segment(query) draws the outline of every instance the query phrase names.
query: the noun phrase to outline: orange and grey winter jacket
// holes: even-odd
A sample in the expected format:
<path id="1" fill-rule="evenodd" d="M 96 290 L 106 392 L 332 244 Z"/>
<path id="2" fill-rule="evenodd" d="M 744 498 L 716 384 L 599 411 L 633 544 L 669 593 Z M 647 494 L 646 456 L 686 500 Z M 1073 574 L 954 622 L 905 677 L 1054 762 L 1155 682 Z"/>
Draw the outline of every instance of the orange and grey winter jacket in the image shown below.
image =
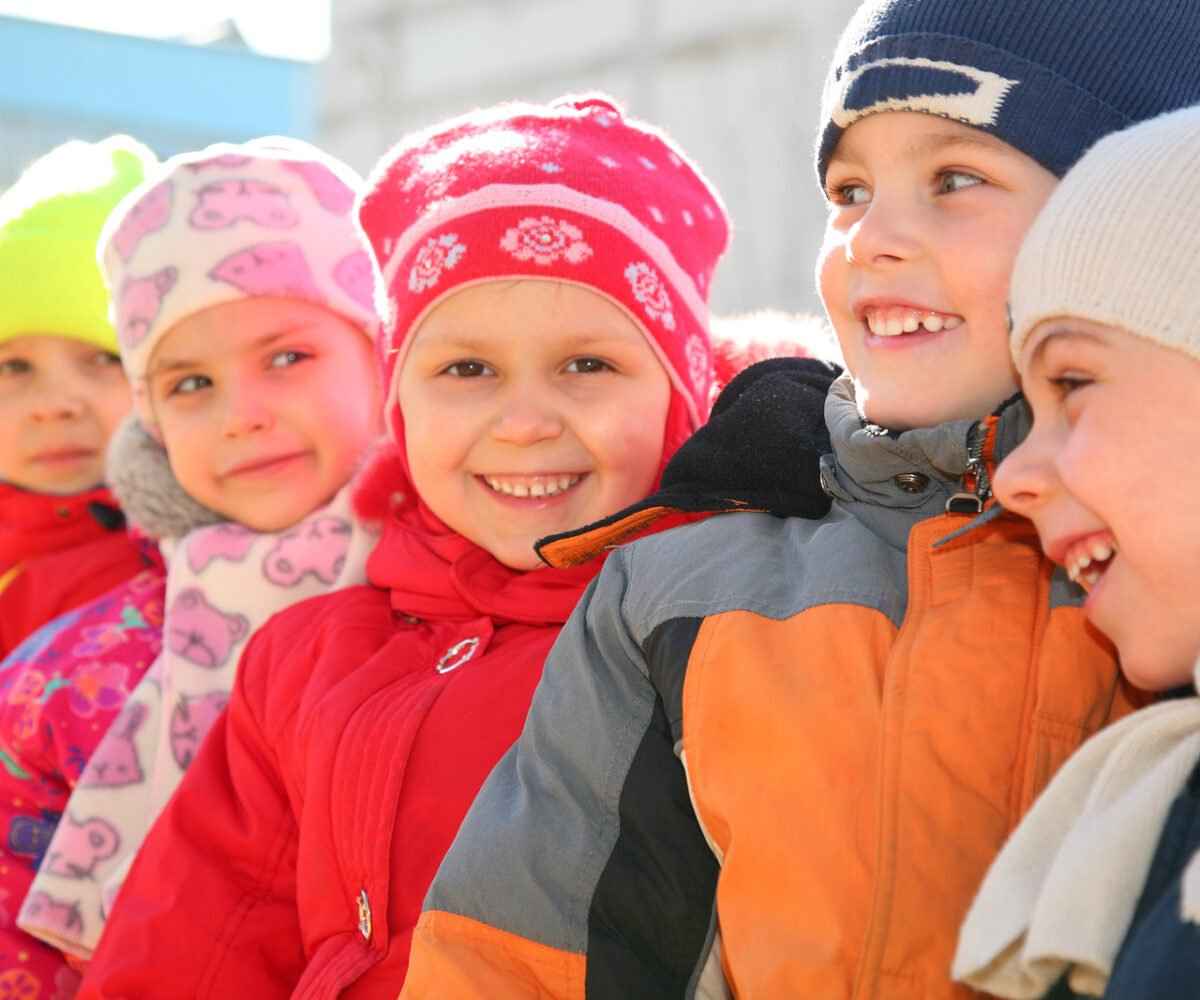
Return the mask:
<path id="1" fill-rule="evenodd" d="M 970 996 L 948 978 L 957 930 L 989 861 L 1058 766 L 1092 733 L 1140 702 L 1120 678 L 1111 649 L 1083 620 L 1079 591 L 1041 554 L 1033 526 L 988 502 L 989 472 L 1028 428 L 1028 410 L 1017 400 L 986 420 L 892 434 L 859 419 L 850 381 L 837 381 L 824 405 L 834 453 L 821 460 L 821 480 L 833 506 L 821 519 L 782 518 L 763 513 L 730 513 L 647 538 L 614 552 L 554 645 L 521 738 L 487 779 L 431 889 L 415 937 L 404 998 L 803 997 L 908 1000 Z"/>

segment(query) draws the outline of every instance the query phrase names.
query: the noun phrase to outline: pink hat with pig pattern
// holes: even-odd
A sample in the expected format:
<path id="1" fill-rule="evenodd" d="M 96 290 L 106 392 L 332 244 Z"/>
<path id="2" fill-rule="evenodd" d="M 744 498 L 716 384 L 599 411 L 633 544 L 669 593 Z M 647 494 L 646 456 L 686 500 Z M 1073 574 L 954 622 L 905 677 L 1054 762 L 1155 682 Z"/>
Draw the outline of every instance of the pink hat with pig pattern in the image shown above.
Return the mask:
<path id="1" fill-rule="evenodd" d="M 98 245 L 98 257 L 111 293 L 111 311 L 126 373 L 135 382 L 142 378 L 159 339 L 177 322 L 202 309 L 247 297 L 272 296 L 302 299 L 321 305 L 355 323 L 372 339 L 377 334 L 372 265 L 357 230 L 352 210 L 361 179 L 348 167 L 304 142 L 272 137 L 240 145 L 221 144 L 171 158 L 119 204 L 106 223 Z"/>

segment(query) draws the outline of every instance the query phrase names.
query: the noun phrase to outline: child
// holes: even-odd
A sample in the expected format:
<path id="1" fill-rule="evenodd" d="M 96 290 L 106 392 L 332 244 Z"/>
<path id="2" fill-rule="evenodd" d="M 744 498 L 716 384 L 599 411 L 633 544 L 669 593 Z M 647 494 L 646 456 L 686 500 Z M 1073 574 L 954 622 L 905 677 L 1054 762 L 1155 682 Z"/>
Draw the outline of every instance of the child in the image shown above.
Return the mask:
<path id="1" fill-rule="evenodd" d="M 470 114 L 406 139 L 379 164 L 359 212 L 387 291 L 388 423 L 396 451 L 367 473 L 362 502 L 387 509 L 383 535 L 368 564 L 371 585 L 305 604 L 276 617 L 249 647 L 228 709 L 134 864 L 85 981 L 82 996 L 396 996 L 405 976 L 409 938 L 430 880 L 477 788 L 520 729 L 546 653 L 596 568 L 539 569 L 533 540 L 618 509 L 652 490 L 665 461 L 707 414 L 711 373 L 705 294 L 727 239 L 727 220 L 716 194 L 672 142 L 598 97 L 546 106 L 508 105 Z"/>
<path id="2" fill-rule="evenodd" d="M 124 364 L 137 393 L 138 416 L 119 431 L 109 460 L 113 484 L 135 524 L 171 552 L 169 575 L 149 573 L 44 629 L 0 667 L 0 739 L 6 770 L 0 773 L 0 828 L 5 834 L 1 877 L 7 911 L 0 927 L 0 976 L 44 988 L 67 977 L 61 955 L 16 929 L 12 919 L 40 862 L 45 862 L 22 913 L 25 924 L 62 947 L 99 936 L 103 899 L 228 699 L 237 654 L 255 628 L 288 603 L 364 580 L 370 536 L 352 521 L 344 487 L 381 424 L 370 265 L 350 212 L 359 180 L 348 169 L 305 144 L 273 141 L 218 147 L 174 158 L 120 204 L 100 240 L 102 262 L 113 294 Z"/>
<path id="3" fill-rule="evenodd" d="M 1035 417 L 1033 432 L 997 472 L 996 490 L 1004 505 L 1034 520 L 1046 551 L 1088 589 L 1087 617 L 1117 643 L 1123 671 L 1142 688 L 1181 695 L 1134 714 L 1086 743 L 1064 766 L 997 858 L 963 927 L 954 972 L 972 986 L 1003 997 L 1040 997 L 1063 978 L 1051 995 L 1166 1000 L 1196 997 L 1200 975 L 1200 868 L 1194 858 L 1200 843 L 1200 703 L 1195 687 L 1200 649 L 1200 477 L 1188 457 L 1200 439 L 1200 326 L 1192 306 L 1200 262 L 1200 107 L 1157 118 L 1103 140 L 1075 167 L 1049 202 L 1024 244 L 1014 272 L 1012 350 Z"/>
<path id="4" fill-rule="evenodd" d="M 145 147 L 119 135 L 98 143 L 70 142 L 39 158 L 0 199 L 0 658 L 42 623 L 99 595 L 147 566 L 144 551 L 126 532 L 110 493 L 104 486 L 103 456 L 109 437 L 130 406 L 129 388 L 118 361 L 116 335 L 107 317 L 107 299 L 95 258 L 96 241 L 109 210 L 139 182 L 155 158 Z"/>
<path id="5" fill-rule="evenodd" d="M 989 489 L 993 468 L 1027 429 L 1006 344 L 1005 304 L 1010 266 L 1025 230 L 1061 175 L 1095 139 L 1131 120 L 1200 99 L 1200 8 L 1151 0 L 1074 3 L 893 0 L 866 4 L 848 27 L 829 78 L 817 166 L 831 209 L 817 275 L 849 372 L 830 392 L 824 410 L 833 449 L 819 467 L 832 507 L 819 521 L 739 513 L 657 535 L 614 553 L 555 644 L 521 738 L 489 776 L 437 874 L 416 933 L 405 997 L 789 996 L 918 998 L 967 996 L 948 979 L 955 932 L 986 865 L 1059 764 L 1091 733 L 1133 707 L 1109 648 L 1085 627 L 1078 590 L 1042 556 L 1031 524 L 996 514 Z M 743 451 L 782 451 L 749 421 L 734 429 Z M 792 468 L 804 463 L 808 413 L 796 412 Z M 589 534 L 598 549 L 625 530 L 621 521 Z"/>

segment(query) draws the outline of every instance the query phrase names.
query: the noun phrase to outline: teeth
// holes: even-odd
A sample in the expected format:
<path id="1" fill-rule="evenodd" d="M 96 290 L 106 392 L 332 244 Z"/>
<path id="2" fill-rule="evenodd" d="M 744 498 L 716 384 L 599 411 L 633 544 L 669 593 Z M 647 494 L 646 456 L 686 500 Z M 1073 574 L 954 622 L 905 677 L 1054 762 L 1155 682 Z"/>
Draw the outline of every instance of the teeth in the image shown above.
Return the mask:
<path id="1" fill-rule="evenodd" d="M 1108 541 L 1101 537 L 1093 537 L 1072 547 L 1063 559 L 1069 578 L 1082 586 L 1087 590 L 1091 590 L 1108 568 L 1107 564 L 1117 552 L 1117 548 L 1110 535 Z"/>
<path id="2" fill-rule="evenodd" d="M 488 476 L 483 477 L 490 488 L 502 494 L 519 498 L 541 498 L 553 496 L 565 491 L 579 482 L 583 476 L 578 475 L 564 474 L 557 476 L 524 477 L 520 479 L 512 479 Z"/>
<path id="3" fill-rule="evenodd" d="M 957 329 L 963 322 L 962 317 L 906 309 L 891 308 L 870 310 L 865 316 L 865 321 L 872 335 L 884 337 L 894 337 L 907 333 L 913 333 L 922 328 L 928 332 L 935 333 L 945 330 Z"/>

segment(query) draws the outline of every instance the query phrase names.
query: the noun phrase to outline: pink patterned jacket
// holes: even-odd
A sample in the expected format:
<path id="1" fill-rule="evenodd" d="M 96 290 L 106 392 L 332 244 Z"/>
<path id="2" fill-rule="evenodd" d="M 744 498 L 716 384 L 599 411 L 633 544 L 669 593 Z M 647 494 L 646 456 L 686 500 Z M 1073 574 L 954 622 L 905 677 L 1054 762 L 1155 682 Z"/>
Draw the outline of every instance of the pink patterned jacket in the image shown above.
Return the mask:
<path id="1" fill-rule="evenodd" d="M 115 832 L 101 819 L 63 815 L 70 794 L 102 736 L 119 717 L 127 697 L 160 654 L 166 573 L 159 557 L 153 565 L 101 597 L 46 624 L 18 646 L 0 666 L 0 876 L 0 997 L 33 997 L 63 1000 L 73 995 L 79 976 L 66 965 L 61 953 L 17 929 L 15 918 L 39 864 L 84 876 L 115 847 Z M 136 759 L 93 762 L 92 778 L 115 786 L 135 779 Z M 70 834 L 67 849 L 46 855 L 55 826 Z M 67 909 L 54 917 L 69 925 L 74 915 Z M 122 724 L 133 728 L 137 721 L 125 718 Z"/>

